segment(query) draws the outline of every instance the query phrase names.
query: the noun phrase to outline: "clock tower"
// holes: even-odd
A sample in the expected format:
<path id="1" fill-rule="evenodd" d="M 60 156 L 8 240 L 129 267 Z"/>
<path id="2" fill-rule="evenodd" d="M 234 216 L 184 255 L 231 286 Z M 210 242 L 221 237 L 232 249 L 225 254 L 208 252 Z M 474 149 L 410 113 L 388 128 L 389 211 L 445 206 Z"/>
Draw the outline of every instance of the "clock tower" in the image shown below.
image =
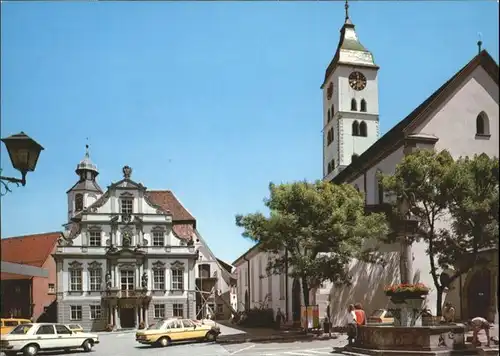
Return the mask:
<path id="1" fill-rule="evenodd" d="M 347 0 L 345 6 L 345 22 L 340 31 L 340 40 L 334 57 L 326 69 L 324 81 L 321 87 L 323 91 L 323 178 L 329 181 L 372 145 L 379 137 L 378 79 L 377 79 L 379 67 L 375 64 L 373 56 L 370 51 L 363 46 L 359 40 L 354 25 L 350 20 L 348 11 L 349 7 Z"/>

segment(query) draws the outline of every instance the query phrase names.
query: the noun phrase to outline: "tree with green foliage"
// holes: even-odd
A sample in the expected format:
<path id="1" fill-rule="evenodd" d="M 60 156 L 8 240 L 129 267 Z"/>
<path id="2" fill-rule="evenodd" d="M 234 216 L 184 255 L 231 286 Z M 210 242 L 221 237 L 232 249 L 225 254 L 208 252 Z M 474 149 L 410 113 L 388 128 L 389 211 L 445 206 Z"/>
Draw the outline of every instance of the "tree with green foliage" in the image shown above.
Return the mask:
<path id="1" fill-rule="evenodd" d="M 350 185 L 336 185 L 321 181 L 311 183 L 303 181 L 286 184 L 269 184 L 270 197 L 263 202 L 270 211 L 269 217 L 259 213 L 236 216 L 236 224 L 244 229 L 242 235 L 259 244 L 259 250 L 268 252 L 274 259 L 269 262 L 267 268 L 268 273 L 282 274 L 287 264 L 290 269 L 289 275 L 300 280 L 305 306 L 309 305 L 309 291 L 327 280 L 339 285 L 351 283 L 348 267 L 351 259 L 362 256 L 366 259 L 362 246 L 366 239 L 380 239 L 389 232 L 384 214 L 365 214 L 364 197 Z"/>
<path id="2" fill-rule="evenodd" d="M 457 159 L 446 179 L 448 210 L 452 219 L 450 229 L 441 229 L 441 235 L 436 245 L 438 263 L 442 269 L 453 268 L 455 273 L 442 282 L 444 288 L 448 287 L 460 276 L 468 272 L 475 266 L 487 264 L 491 261 L 481 257 L 481 252 L 498 246 L 499 236 L 498 224 L 499 216 L 499 160 L 495 157 L 489 157 L 485 153 L 472 158 L 466 157 Z"/>
<path id="3" fill-rule="evenodd" d="M 470 270 L 477 260 L 476 255 L 482 248 L 491 247 L 493 242 L 498 240 L 498 159 L 485 156 L 476 156 L 472 159 L 465 158 L 454 161 L 448 151 L 418 150 L 404 157 L 397 166 L 394 174 L 380 177 L 384 191 L 396 198 L 395 202 L 399 205 L 404 201 L 408 214 L 419 222 L 417 232 L 412 236 L 406 237 L 410 243 L 422 239 L 427 243 L 427 253 L 429 258 L 431 273 L 437 294 L 436 308 L 437 314 L 441 316 L 442 297 L 444 292 L 456 278 Z M 450 267 L 455 268 L 456 273 L 450 278 L 441 278 L 442 271 Z M 452 225 L 448 228 L 442 228 L 445 218 L 449 219 L 451 215 Z"/>

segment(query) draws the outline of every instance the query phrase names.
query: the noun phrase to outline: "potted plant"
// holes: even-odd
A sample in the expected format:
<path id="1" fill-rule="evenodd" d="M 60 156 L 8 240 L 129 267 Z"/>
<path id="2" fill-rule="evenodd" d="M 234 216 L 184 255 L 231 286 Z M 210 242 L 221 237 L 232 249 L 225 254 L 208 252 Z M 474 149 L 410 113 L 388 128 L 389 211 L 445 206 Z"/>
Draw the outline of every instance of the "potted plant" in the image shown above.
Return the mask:
<path id="1" fill-rule="evenodd" d="M 145 329 L 145 323 L 144 322 L 140 322 L 139 327 L 139 329 Z"/>
<path id="2" fill-rule="evenodd" d="M 114 327 L 114 325 L 110 324 L 107 325 L 105 330 L 108 332 L 109 332 L 113 331 Z"/>
<path id="3" fill-rule="evenodd" d="M 430 289 L 422 283 L 411 284 L 407 284 L 403 283 L 404 284 L 398 284 L 387 286 L 384 289 L 385 294 L 393 299 L 403 300 L 406 299 L 418 299 L 423 298 L 423 296 L 428 294 Z"/>

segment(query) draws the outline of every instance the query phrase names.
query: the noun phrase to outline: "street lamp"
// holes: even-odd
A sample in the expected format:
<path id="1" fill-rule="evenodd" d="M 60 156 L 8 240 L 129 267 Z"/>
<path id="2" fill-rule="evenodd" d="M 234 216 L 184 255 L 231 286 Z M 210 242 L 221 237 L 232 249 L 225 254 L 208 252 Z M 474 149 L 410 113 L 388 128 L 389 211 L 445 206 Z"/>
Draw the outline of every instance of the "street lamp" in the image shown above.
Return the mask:
<path id="1" fill-rule="evenodd" d="M 0 181 L 5 189 L 5 193 L 1 194 L 2 196 L 11 191 L 8 186 L 9 183 L 25 186 L 26 182 L 26 174 L 35 170 L 35 169 L 40 153 L 44 148 L 39 144 L 28 136 L 23 132 L 1 139 L 4 143 L 7 149 L 13 167 L 21 172 L 22 176 L 21 178 L 6 177 L 0 176 Z"/>

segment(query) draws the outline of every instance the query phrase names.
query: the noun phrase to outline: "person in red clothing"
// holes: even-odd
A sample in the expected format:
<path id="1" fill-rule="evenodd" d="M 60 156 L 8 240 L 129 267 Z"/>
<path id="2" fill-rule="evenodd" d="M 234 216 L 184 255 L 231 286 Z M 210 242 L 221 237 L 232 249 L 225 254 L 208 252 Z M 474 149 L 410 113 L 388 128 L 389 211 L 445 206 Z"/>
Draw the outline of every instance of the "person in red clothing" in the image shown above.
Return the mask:
<path id="1" fill-rule="evenodd" d="M 356 317 L 357 326 L 356 339 L 357 344 L 361 341 L 361 337 L 360 326 L 365 325 L 366 325 L 366 315 L 360 303 L 356 303 L 354 306 L 355 310 L 354 310 Z"/>

